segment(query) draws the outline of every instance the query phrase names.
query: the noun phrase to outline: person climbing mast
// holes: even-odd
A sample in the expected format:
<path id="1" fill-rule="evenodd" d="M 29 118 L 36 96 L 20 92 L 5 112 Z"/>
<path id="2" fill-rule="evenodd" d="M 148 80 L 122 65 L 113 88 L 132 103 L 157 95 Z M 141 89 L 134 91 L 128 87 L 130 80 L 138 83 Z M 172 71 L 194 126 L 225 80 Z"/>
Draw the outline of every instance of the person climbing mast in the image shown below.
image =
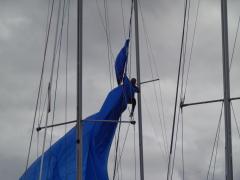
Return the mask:
<path id="1" fill-rule="evenodd" d="M 131 81 L 131 82 L 133 89 L 131 93 L 131 97 L 129 102 L 128 103 L 128 104 L 132 104 L 131 112 L 130 113 L 130 117 L 133 117 L 136 104 L 136 100 L 134 96 L 135 92 L 137 93 L 141 92 L 140 91 L 138 86 L 136 86 L 136 78 L 132 78 Z"/>
<path id="2" fill-rule="evenodd" d="M 120 86 L 124 80 L 125 79 L 127 79 L 129 81 L 126 75 L 127 69 L 127 67 L 128 51 L 130 39 L 127 39 L 125 42 L 124 46 L 121 50 L 117 56 L 115 63 L 115 68 L 116 78 L 118 86 Z M 130 97 L 128 97 L 127 103 L 130 104 L 132 104 L 131 112 L 130 113 L 130 117 L 133 117 L 134 113 L 134 111 L 136 104 L 136 100 L 134 96 L 135 93 L 139 93 L 140 91 L 139 87 L 136 84 L 136 78 L 132 78 L 131 80 L 131 84 L 132 88 Z"/>

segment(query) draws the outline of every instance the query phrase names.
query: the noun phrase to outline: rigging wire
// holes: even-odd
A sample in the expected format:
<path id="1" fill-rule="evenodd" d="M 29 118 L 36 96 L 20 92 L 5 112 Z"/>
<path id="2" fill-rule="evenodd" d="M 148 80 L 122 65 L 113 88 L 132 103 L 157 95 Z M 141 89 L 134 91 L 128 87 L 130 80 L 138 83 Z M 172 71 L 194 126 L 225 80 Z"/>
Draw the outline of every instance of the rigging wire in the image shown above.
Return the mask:
<path id="1" fill-rule="evenodd" d="M 181 73 L 181 80 L 180 97 L 180 103 L 183 103 L 184 101 L 183 93 L 184 83 L 185 64 L 186 60 L 187 48 L 188 39 L 189 23 L 190 12 L 191 4 L 191 0 L 189 0 L 186 7 L 187 11 L 186 16 L 186 29 L 184 37 L 185 37 L 184 40 L 183 51 L 182 58 Z M 181 162 L 182 168 L 182 176 L 183 180 L 184 180 L 185 176 L 184 159 L 184 155 L 183 138 L 183 111 L 181 107 L 179 107 L 178 117 L 177 122 L 177 128 L 175 137 L 174 154 L 172 167 L 171 178 L 172 180 L 175 163 L 175 159 L 177 146 L 178 133 L 180 118 L 180 113 L 181 115 L 181 129 L 182 127 L 181 133 L 182 131 L 181 138 L 181 151 L 182 159 L 181 157 L 182 164 Z"/>
<path id="2" fill-rule="evenodd" d="M 129 22 L 128 33 L 128 37 L 129 41 L 131 39 L 132 29 L 132 24 L 133 8 L 134 7 L 133 4 L 134 4 L 133 0 L 131 0 L 131 6 L 130 15 Z M 121 172 L 122 173 L 121 163 L 122 157 L 122 153 L 124 152 L 120 152 L 119 158 L 120 157 L 118 162 L 117 165 L 118 166 L 114 166 L 114 172 L 116 167 L 118 172 L 119 172 L 119 167 L 118 169 L 119 165 L 118 164 L 120 164 Z M 116 149 L 115 162 L 116 163 L 118 159 L 117 158 L 118 148 L 116 145 Z M 127 130 L 127 134 L 126 134 L 123 147 L 124 148 L 126 139 L 127 137 L 128 132 L 129 128 L 128 126 Z M 119 129 L 118 133 L 120 133 L 120 128 L 121 124 L 119 125 Z M 127 54 L 130 54 L 130 57 L 131 58 L 131 49 L 130 48 L 130 53 Z M 130 76 L 128 77 L 131 77 L 131 66 L 130 69 Z M 118 142 L 120 137 L 120 136 L 118 136 L 117 139 Z M 125 69 L 126 70 L 127 70 L 127 63 Z M 128 108 L 128 110 L 130 114 L 130 110 Z M 130 58 L 130 64 L 131 63 L 131 59 Z M 128 50 L 129 52 L 129 47 Z M 122 174 L 121 177 L 122 179 Z M 131 43 L 131 41 L 129 42 Z M 129 45 L 131 46 L 131 44 Z M 128 72 L 124 72 L 126 73 Z M 123 150 L 125 149 L 123 149 L 121 149 Z M 124 20 L 124 17 L 123 18 Z M 119 179 L 119 176 L 118 177 Z"/>
<path id="3" fill-rule="evenodd" d="M 116 169 L 118 173 L 118 179 L 119 177 L 119 163 L 120 165 L 120 169 L 121 167 L 121 153 L 119 156 L 120 156 L 119 161 L 118 163 L 118 155 L 119 143 L 120 137 L 121 123 L 119 125 L 117 137 L 115 135 L 115 152 L 114 165 L 113 180 L 115 180 L 116 174 Z M 133 0 L 132 1 L 131 10 L 130 14 L 129 27 L 128 26 L 129 30 L 129 35 L 128 33 L 129 37 L 128 37 L 130 40 L 131 34 L 131 30 L 133 10 Z M 127 69 L 127 68 L 128 67 L 124 68 Z M 121 117 L 120 120 L 121 121 Z M 130 55 L 131 57 L 131 54 Z"/>
<path id="4" fill-rule="evenodd" d="M 200 2 L 202 1 L 198 0 L 197 5 L 197 10 L 195 19 L 194 26 L 192 41 L 191 45 L 189 58 L 188 63 L 187 76 L 186 74 L 185 88 L 184 93 L 183 100 L 185 100 L 186 92 L 187 92 L 187 88 L 189 77 L 190 68 L 191 66 L 192 56 L 194 45 L 196 35 L 196 31 L 198 23 L 199 14 L 200 4 Z"/>
<path id="5" fill-rule="evenodd" d="M 52 2 L 50 17 L 48 24 L 47 36 L 46 39 L 45 43 L 44 52 L 43 60 L 41 74 L 39 84 L 37 96 L 37 98 L 36 102 L 34 115 L 32 128 L 31 132 L 30 141 L 28 149 L 27 160 L 25 168 L 25 172 L 26 172 L 28 167 L 31 151 L 32 142 L 34 130 L 35 128 L 36 117 L 39 104 L 40 93 L 42 85 L 43 76 L 45 67 L 46 56 L 47 50 L 48 45 L 49 37 L 51 26 L 53 11 L 54 4 L 54 0 Z"/>
<path id="6" fill-rule="evenodd" d="M 142 94 L 143 102 L 146 102 L 142 104 L 146 105 L 145 106 L 146 111 L 147 111 L 150 122 L 152 125 L 153 132 L 156 138 L 157 138 L 157 133 L 154 127 L 155 127 L 153 123 L 153 119 L 148 106 L 146 100 L 145 96 Z M 167 155 L 165 151 L 164 150 L 164 146 L 163 148 L 161 144 L 158 140 L 157 142 L 159 143 L 157 143 L 159 146 L 161 152 L 164 158 L 165 157 L 167 156 Z"/>
<path id="7" fill-rule="evenodd" d="M 220 130 L 222 116 L 223 108 L 223 102 L 222 104 L 220 114 L 220 115 L 217 128 L 216 133 L 214 140 L 213 146 L 210 159 L 209 165 L 207 173 L 207 180 L 209 179 L 210 169 L 211 169 L 213 157 L 217 141 L 218 141 Z"/>
<path id="8" fill-rule="evenodd" d="M 157 138 L 157 134 L 155 130 L 152 117 L 148 106 L 147 103 L 143 103 L 145 106 L 145 108 L 148 114 L 148 116 L 152 125 L 152 128 L 156 138 Z M 168 156 L 167 155 L 165 151 L 164 150 L 164 146 L 162 149 L 161 143 L 158 141 L 157 141 L 159 145 L 161 152 L 163 156 L 164 157 Z M 143 101 L 144 102 L 146 102 L 146 99 L 144 95 L 142 93 Z"/>
<path id="9" fill-rule="evenodd" d="M 136 133 L 135 126 L 133 126 L 134 134 L 134 176 L 135 178 L 134 179 L 136 180 L 137 175 L 136 164 L 137 163 L 136 160 L 137 159 L 136 156 Z"/>
<path id="10" fill-rule="evenodd" d="M 38 127 L 40 127 L 42 123 L 43 117 L 45 110 L 45 108 L 47 100 L 47 91 L 44 99 L 43 107 L 42 108 L 42 113 L 40 109 L 39 111 L 40 111 L 38 122 Z"/>
<path id="11" fill-rule="evenodd" d="M 126 40 L 126 31 L 125 22 L 124 11 L 123 4 L 123 0 L 121 0 L 121 11 L 122 19 L 123 31 L 123 35 Z"/>
<path id="12" fill-rule="evenodd" d="M 184 79 L 185 66 L 187 50 L 188 35 L 189 25 L 189 17 L 191 4 L 191 0 L 187 1 L 189 2 L 186 2 L 186 11 L 187 9 L 186 16 L 186 25 L 185 23 L 186 29 L 184 33 L 183 46 L 182 60 L 182 64 L 180 68 L 181 73 L 181 79 L 180 98 L 180 103 L 183 103 L 184 101 L 183 95 Z M 182 164 L 182 176 L 183 180 L 184 180 L 185 175 L 184 162 L 184 157 L 183 138 L 183 112 L 181 107 L 179 107 L 177 122 L 177 127 L 175 135 L 174 151 L 173 162 L 172 160 L 171 177 L 172 180 L 175 164 L 175 159 L 177 146 L 178 134 L 179 128 L 179 124 L 180 120 L 181 119 L 182 136 L 181 137 L 181 150 L 182 160 L 181 158 Z M 180 117 L 180 113 L 181 114 L 181 118 Z"/>
<path id="13" fill-rule="evenodd" d="M 107 57 L 108 55 L 108 64 L 109 78 L 109 82 L 111 90 L 113 87 L 113 82 L 112 77 L 113 79 L 112 74 L 113 76 L 112 69 L 112 61 L 111 56 L 113 57 L 112 49 L 110 47 L 110 42 L 108 29 L 109 29 L 107 21 L 107 8 L 106 1 L 104 0 L 104 10 L 105 8 L 104 18 L 101 12 L 101 10 L 98 0 L 95 0 L 96 4 L 96 6 L 100 20 L 101 23 L 103 27 L 105 33 L 106 39 L 106 44 L 108 53 Z"/>
<path id="14" fill-rule="evenodd" d="M 38 127 L 40 127 L 41 126 L 44 114 L 45 110 L 44 112 L 47 100 L 47 92 L 46 94 L 43 105 L 42 109 L 42 113 L 40 108 L 39 112 L 40 110 L 38 122 Z M 40 131 L 37 131 L 37 148 L 36 146 L 37 150 L 37 159 L 39 156 L 39 140 L 40 136 L 38 135 L 40 135 Z"/>
<path id="15" fill-rule="evenodd" d="M 42 176 L 43 164 L 44 158 L 44 154 L 46 141 L 47 129 L 46 127 L 48 123 L 48 116 L 51 111 L 51 93 L 53 77 L 53 74 L 55 62 L 57 50 L 57 40 L 59 24 L 61 8 L 61 1 L 59 1 L 58 11 L 57 18 L 57 22 L 55 32 L 55 36 L 54 47 L 52 63 L 50 78 L 48 86 L 48 107 L 46 115 L 45 128 L 43 140 L 43 145 L 42 150 L 41 161 L 40 168 L 39 179 L 41 180 Z"/>
<path id="16" fill-rule="evenodd" d="M 179 108 L 178 116 L 177 121 L 176 131 L 175 135 L 174 148 L 173 146 L 174 150 L 173 157 L 171 170 L 170 174 L 171 173 L 170 177 L 171 176 L 170 180 L 171 179 L 172 180 L 173 175 L 174 171 L 175 163 L 175 158 L 177 145 L 178 135 L 179 128 L 180 116 L 180 111 L 182 113 L 181 109 Z"/>
<path id="17" fill-rule="evenodd" d="M 37 154 L 37 159 L 39 156 L 39 132 L 37 132 L 37 148 L 36 146 Z"/>
<path id="18" fill-rule="evenodd" d="M 111 88 L 112 90 L 114 82 L 113 77 L 113 69 L 112 71 L 113 64 L 113 60 L 114 58 L 112 50 L 111 40 L 111 36 L 109 22 L 109 18 L 108 11 L 109 13 L 108 6 L 108 0 L 104 0 L 104 12 L 105 24 L 106 30 L 107 46 L 109 66 L 110 80 Z"/>
<path id="19" fill-rule="evenodd" d="M 189 0 L 187 6 L 187 10 L 186 25 L 185 39 L 184 42 L 183 55 L 182 60 L 183 58 L 182 69 L 182 75 L 181 82 L 182 86 L 181 87 L 181 91 L 180 95 L 182 103 L 185 101 L 183 94 L 184 82 L 185 66 L 186 59 L 187 49 L 188 38 L 189 24 L 189 17 L 191 5 L 191 0 Z"/>
<path id="20" fill-rule="evenodd" d="M 213 171 L 212 176 L 212 180 L 214 180 L 215 174 L 216 164 L 218 152 L 219 141 L 220 137 L 220 131 L 219 129 L 218 138 L 217 136 L 216 150 L 214 160 Z"/>
<path id="21" fill-rule="evenodd" d="M 236 44 L 237 40 L 238 34 L 240 23 L 240 15 L 238 21 L 237 25 L 237 29 L 235 35 L 234 43 L 231 57 L 230 64 L 230 69 L 231 69 L 234 56 Z"/>
<path id="22" fill-rule="evenodd" d="M 56 104 L 57 96 L 58 84 L 59 74 L 59 70 L 61 58 L 62 42 L 62 38 L 64 22 L 65 18 L 66 0 L 63 1 L 62 12 L 62 18 L 61 22 L 60 33 L 58 39 L 58 48 L 57 46 L 56 50 L 58 54 L 57 67 L 56 72 L 55 87 L 54 94 L 54 98 L 52 114 L 52 120 L 51 124 L 53 125 L 54 124 L 55 116 Z M 52 145 L 53 133 L 53 126 L 51 129 L 50 138 L 49 149 L 51 150 Z M 60 7 L 61 9 L 61 5 L 60 3 Z M 58 32 L 58 30 L 55 31 Z M 58 29 L 58 24 L 57 27 Z M 48 164 L 50 163 L 49 161 Z M 59 20 L 58 22 L 60 22 Z"/>
<path id="23" fill-rule="evenodd" d="M 167 180 L 169 180 L 171 161 L 172 154 L 173 142 L 174 135 L 175 129 L 176 112 L 177 108 L 179 86 L 180 77 L 182 61 L 182 57 L 184 41 L 185 30 L 186 20 L 187 6 L 188 0 L 185 0 L 184 11 L 184 16 L 183 27 L 182 34 L 181 47 L 179 59 L 178 73 L 177 78 L 176 97 L 175 95 L 174 115 L 173 118 L 172 131 L 171 140 L 169 156 L 168 165 L 167 176 Z"/>
<path id="24" fill-rule="evenodd" d="M 132 76 L 132 41 L 129 42 L 130 44 L 128 48 L 129 65 L 129 68 L 126 67 L 126 69 L 129 69 L 128 72 L 130 79 Z M 134 4 L 133 0 L 131 0 L 130 15 L 129 25 L 128 29 L 129 27 L 128 32 L 129 30 L 128 35 L 128 39 L 131 40 L 132 30 L 132 22 L 133 12 Z"/>
<path id="25" fill-rule="evenodd" d="M 59 46 L 58 51 L 58 58 L 57 65 L 56 76 L 55 83 L 54 98 L 52 115 L 53 115 L 51 124 L 53 125 L 55 120 L 55 114 L 56 104 L 57 96 L 58 84 L 59 74 L 59 70 L 61 58 L 62 42 L 62 38 L 64 22 L 65 16 L 66 0 L 64 0 L 63 3 L 62 13 L 62 17 L 60 33 L 58 43 Z M 50 142 L 50 146 L 49 146 L 50 148 L 52 144 L 53 132 L 53 126 L 51 129 Z"/>
<path id="26" fill-rule="evenodd" d="M 115 154 L 114 161 L 114 169 L 113 176 L 113 180 L 115 180 L 116 174 L 116 170 L 118 170 L 117 167 L 118 153 L 119 142 L 120 136 L 121 124 L 122 123 L 120 123 L 118 127 L 118 132 L 116 140 Z M 119 121 L 121 122 L 121 119 L 120 117 Z"/>
<path id="27" fill-rule="evenodd" d="M 48 0 L 48 7 L 47 18 L 47 22 L 45 32 L 45 43 L 47 39 L 48 29 L 48 25 L 50 16 L 51 6 L 50 7 L 51 3 L 51 0 Z M 37 120 L 38 118 L 38 124 L 41 116 L 41 110 L 42 100 L 42 87 L 44 86 L 43 82 L 44 83 L 43 81 L 40 89 L 39 97 L 40 95 L 39 100 L 39 111 L 38 109 L 39 113 L 38 116 Z M 44 108 L 42 108 L 43 109 L 42 111 L 44 111 Z"/>
<path id="28" fill-rule="evenodd" d="M 120 167 L 119 166 L 120 163 L 121 165 L 120 161 L 121 163 L 123 153 L 124 151 L 125 145 L 128 135 L 129 131 L 130 123 L 129 123 L 126 131 L 124 139 L 122 148 L 120 152 L 119 159 L 117 162 L 117 164 L 116 168 Z"/>
<path id="29" fill-rule="evenodd" d="M 157 109 L 157 113 L 160 124 L 162 138 L 163 138 L 164 149 L 166 154 L 167 154 L 167 149 L 168 145 L 167 140 L 168 139 L 167 137 L 166 128 L 165 119 L 162 118 L 160 114 L 160 105 L 159 107 L 157 92 L 155 83 L 153 83 L 153 87 L 155 98 L 156 101 L 155 101 Z M 141 6 L 140 1 L 139 2 L 140 12 L 142 21 L 143 29 L 145 36 L 145 40 L 148 51 L 149 50 L 147 54 L 149 59 L 149 65 L 151 73 L 152 80 L 153 78 L 154 80 L 153 73 L 153 69 L 152 65 L 151 60 L 154 61 L 154 56 L 151 54 L 153 54 L 151 50 L 152 49 L 150 43 L 149 37 L 147 31 L 143 14 Z M 161 103 L 163 106 L 162 99 L 159 99 L 161 100 Z M 158 76 L 159 78 L 159 74 L 157 74 Z M 161 89 L 159 90 L 161 91 Z M 159 93 L 161 94 L 161 92 Z"/>
<path id="30" fill-rule="evenodd" d="M 96 4 L 96 6 L 98 13 L 101 23 L 102 27 L 103 26 L 105 33 L 107 31 L 106 28 L 103 16 L 101 12 L 101 10 L 100 6 L 98 2 L 98 0 L 95 0 Z"/>
<path id="31" fill-rule="evenodd" d="M 181 120 L 182 124 L 181 122 L 182 128 L 182 134 L 181 138 L 182 148 L 182 179 L 184 180 L 185 178 L 185 171 L 184 156 L 184 142 L 183 144 L 184 138 L 184 123 L 183 116 L 183 112 L 181 109 L 181 118 L 182 122 Z"/>
<path id="32" fill-rule="evenodd" d="M 65 66 L 65 103 L 64 107 L 65 111 L 65 123 L 69 120 L 67 120 L 68 116 L 68 65 L 69 59 L 68 55 L 69 47 L 69 27 L 70 11 L 70 0 L 68 0 L 67 3 L 67 7 L 68 7 L 67 11 L 67 15 L 66 32 L 66 49 Z M 66 160 L 66 180 L 68 179 L 69 163 L 69 159 L 67 155 Z M 64 135 L 66 135 L 67 131 L 67 124 L 65 124 L 64 130 Z M 67 138 L 65 138 L 65 143 L 66 147 L 68 145 Z"/>
<path id="33" fill-rule="evenodd" d="M 230 104 L 231 104 L 231 108 L 232 108 L 233 115 L 237 129 L 238 135 L 240 139 L 240 132 L 239 127 L 236 116 L 235 111 L 233 107 L 232 101 Z"/>

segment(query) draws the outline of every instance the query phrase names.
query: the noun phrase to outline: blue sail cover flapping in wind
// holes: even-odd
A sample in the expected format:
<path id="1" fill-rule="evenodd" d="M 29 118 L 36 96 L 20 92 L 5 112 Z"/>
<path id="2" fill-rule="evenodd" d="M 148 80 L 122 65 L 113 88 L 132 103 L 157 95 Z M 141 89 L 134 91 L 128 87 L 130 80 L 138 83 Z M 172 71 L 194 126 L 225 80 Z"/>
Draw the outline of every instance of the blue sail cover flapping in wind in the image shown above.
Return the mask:
<path id="1" fill-rule="evenodd" d="M 108 158 L 112 142 L 115 132 L 118 123 L 110 122 L 114 120 L 118 121 L 121 115 L 125 110 L 135 91 L 129 79 L 125 76 L 123 80 L 123 85 L 118 86 L 109 93 L 99 112 L 88 117 L 83 124 L 83 162 L 82 160 L 83 168 L 83 180 L 109 180 L 107 170 Z M 76 129 L 74 126 L 70 131 L 47 150 L 44 154 L 43 168 L 41 180 L 76 180 Z M 39 175 L 41 163 L 41 157 L 39 157 L 27 170 L 20 178 L 20 180 L 39 180 Z M 100 120 L 112 120 L 107 123 Z"/>
<path id="2" fill-rule="evenodd" d="M 123 80 L 125 68 L 127 63 L 128 56 L 128 52 L 129 42 L 131 40 L 127 39 L 124 46 L 119 53 L 116 59 L 115 64 L 115 69 L 116 77 L 118 84 L 121 84 L 122 80 Z"/>

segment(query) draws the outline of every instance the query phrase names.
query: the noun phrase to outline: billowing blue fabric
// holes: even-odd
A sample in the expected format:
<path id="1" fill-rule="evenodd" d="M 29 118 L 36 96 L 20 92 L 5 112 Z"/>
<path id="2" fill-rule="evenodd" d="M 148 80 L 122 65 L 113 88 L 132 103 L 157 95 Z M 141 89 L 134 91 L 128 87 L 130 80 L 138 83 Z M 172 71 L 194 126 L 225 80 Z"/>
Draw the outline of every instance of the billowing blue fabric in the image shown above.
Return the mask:
<path id="1" fill-rule="evenodd" d="M 125 67 L 127 63 L 128 53 L 129 41 L 131 40 L 127 39 L 124 46 L 119 53 L 116 59 L 115 64 L 115 68 L 116 78 L 119 85 L 122 81 L 123 80 Z"/>
<path id="2" fill-rule="evenodd" d="M 89 120 L 119 120 L 122 113 L 126 108 L 130 98 L 133 92 L 133 88 L 128 78 L 125 76 L 123 85 L 119 86 L 111 91 L 108 95 L 106 99 L 99 112 L 88 117 L 83 124 L 83 180 L 108 180 L 107 163 L 110 149 L 117 125 L 117 123 L 103 122 L 89 122 Z M 49 149 L 45 153 L 44 158 L 42 180 L 76 180 L 76 128 L 72 128 L 67 134 L 60 139 Z M 28 169 L 25 173 L 19 180 L 38 180 L 41 160 L 40 156 Z"/>

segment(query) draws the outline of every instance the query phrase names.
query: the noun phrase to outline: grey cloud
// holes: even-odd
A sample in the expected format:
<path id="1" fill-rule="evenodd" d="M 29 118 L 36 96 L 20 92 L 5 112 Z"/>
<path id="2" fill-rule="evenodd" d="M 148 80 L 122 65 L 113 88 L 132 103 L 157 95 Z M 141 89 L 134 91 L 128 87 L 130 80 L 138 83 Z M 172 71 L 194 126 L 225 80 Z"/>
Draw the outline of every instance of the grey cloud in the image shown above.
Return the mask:
<path id="1" fill-rule="evenodd" d="M 1 134 L 0 139 L 1 144 L 0 155 L 0 170 L 1 178 L 8 180 L 17 179 L 23 171 L 25 166 L 27 148 L 32 124 L 32 120 L 43 54 L 47 13 L 47 7 L 48 1 L 27 1 L 1 0 L 0 5 L 0 80 L 1 84 L 0 111 L 1 124 L 0 129 Z M 157 65 L 152 64 L 155 78 L 157 69 L 160 75 L 168 138 L 170 138 L 179 51 L 180 46 L 183 16 L 183 1 L 155 0 L 141 1 L 143 14 Z M 193 53 L 186 102 L 219 98 L 223 95 L 222 84 L 220 3 L 216 1 L 201 1 L 199 20 Z M 109 79 L 106 40 L 105 33 L 99 17 L 95 1 L 84 1 L 84 86 L 83 90 L 84 94 L 84 117 L 99 110 L 100 107 L 110 88 Z M 184 131 L 185 179 L 205 179 L 220 110 L 220 104 L 194 107 L 184 110 Z M 153 86 L 149 84 L 141 88 L 145 99 L 143 102 L 144 144 L 146 175 L 147 179 L 157 179 L 166 177 L 166 157 L 161 152 L 159 145 L 163 148 L 160 126 L 157 113 Z M 68 86 L 69 97 L 68 116 L 69 120 L 75 119 L 76 69 L 76 1 L 72 1 L 70 19 L 69 69 Z M 115 57 L 124 42 L 120 1 L 109 1 L 109 23 L 113 53 Z M 132 179 L 134 174 L 133 139 L 133 132 L 130 128 L 122 163 L 123 179 Z M 142 80 L 152 79 L 142 23 L 140 15 L 140 43 Z M 61 69 L 56 112 L 56 122 L 64 122 L 65 74 L 64 64 L 61 64 Z M 229 9 L 229 45 L 231 53 L 239 12 L 239 2 L 235 0 L 228 1 Z M 239 37 L 231 74 L 232 96 L 239 96 Z M 222 130 L 215 179 L 224 179 L 224 135 Z M 239 161 L 238 156 L 240 148 L 235 124 L 232 122 L 233 129 L 234 163 L 234 171 L 236 180 L 240 176 L 238 171 Z M 181 134 L 179 134 L 174 179 L 182 179 L 181 154 Z M 189 31 L 189 42 L 191 42 L 196 11 L 196 1 L 192 1 Z M 49 64 L 52 56 L 54 27 L 51 32 L 51 36 L 47 58 Z M 127 27 L 130 1 L 124 0 L 125 23 Z M 64 133 L 64 129 L 54 129 L 54 142 Z M 237 117 L 240 117 L 239 102 L 234 102 Z M 132 64 L 133 77 L 135 73 L 134 49 L 131 54 L 133 59 Z M 65 39 L 64 38 L 62 58 L 65 56 Z M 103 14 L 103 0 L 98 0 L 101 8 Z M 45 81 L 49 79 L 48 67 L 46 71 Z M 110 161 L 109 168 L 112 174 L 112 162 Z M 36 154 L 36 147 L 34 143 L 33 153 Z M 109 160 L 113 159 L 114 154 L 112 152 Z M 128 119 L 127 112 L 123 118 Z M 189 43 L 187 50 L 191 49 Z M 122 131 L 127 131 L 125 126 Z"/>

